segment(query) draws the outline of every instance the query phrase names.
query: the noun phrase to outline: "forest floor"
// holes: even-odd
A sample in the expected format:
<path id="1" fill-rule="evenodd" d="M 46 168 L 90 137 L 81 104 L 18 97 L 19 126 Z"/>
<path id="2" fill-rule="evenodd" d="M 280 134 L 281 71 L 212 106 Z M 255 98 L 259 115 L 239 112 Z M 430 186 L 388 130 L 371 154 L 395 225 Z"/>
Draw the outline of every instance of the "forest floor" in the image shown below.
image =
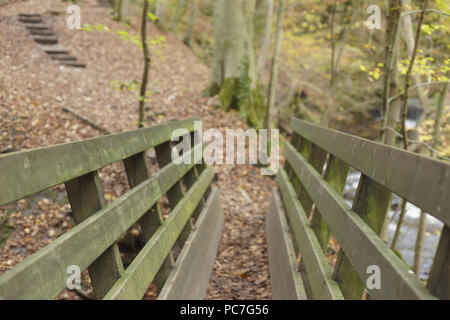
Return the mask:
<path id="1" fill-rule="evenodd" d="M 114 82 L 140 81 L 143 65 L 142 52 L 138 47 L 111 32 L 69 30 L 66 26 L 65 4 L 55 0 L 31 0 L 0 8 L 0 143 L 0 152 L 22 150 L 78 140 L 101 135 L 102 133 L 81 121 L 71 113 L 64 112 L 63 108 L 69 108 L 109 132 L 119 132 L 137 128 L 137 93 L 116 88 Z M 265 215 L 271 190 L 275 185 L 271 178 L 261 175 L 258 168 L 245 165 L 234 166 L 224 165 L 213 168 L 218 174 L 217 186 L 224 206 L 225 224 L 220 246 L 207 295 L 207 299 L 271 299 L 271 293 L 264 228 Z M 153 93 L 148 104 L 146 126 L 172 120 L 196 117 L 202 119 L 204 129 L 247 128 L 236 112 L 224 113 L 215 106 L 215 99 L 202 97 L 202 92 L 208 85 L 210 70 L 196 58 L 192 51 L 170 33 L 161 33 L 150 23 L 149 36 L 165 35 L 165 46 L 160 50 L 164 59 L 152 54 L 149 88 Z M 74 225 L 63 186 L 57 186 L 51 190 L 20 201 L 13 206 L 0 207 L 0 273 L 5 272 L 31 254 L 48 244 Z M 87 69 L 66 68 L 54 63 L 31 38 L 23 25 L 18 19 L 17 13 L 40 13 L 44 21 L 54 29 L 61 44 L 80 60 L 87 63 Z M 81 6 L 81 23 L 93 25 L 102 24 L 112 30 L 127 30 L 133 35 L 138 35 L 139 24 L 128 29 L 122 24 L 112 21 L 108 9 L 100 6 L 93 0 L 85 0 Z M 122 164 L 115 164 L 101 170 L 100 175 L 107 201 L 111 201 L 128 190 Z M 76 299 L 80 297 L 66 290 L 59 295 L 59 299 Z M 152 298 L 153 291 L 149 290 L 147 298 Z M 2 244 L 2 235 L 9 234 Z"/>

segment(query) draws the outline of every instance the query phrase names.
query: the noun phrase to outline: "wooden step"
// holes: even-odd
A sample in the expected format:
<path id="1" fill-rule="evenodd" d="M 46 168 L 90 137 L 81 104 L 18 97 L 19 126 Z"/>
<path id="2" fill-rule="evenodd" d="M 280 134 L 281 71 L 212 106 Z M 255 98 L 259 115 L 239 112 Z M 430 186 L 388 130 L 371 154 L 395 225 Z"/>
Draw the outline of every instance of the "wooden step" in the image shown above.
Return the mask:
<path id="1" fill-rule="evenodd" d="M 31 18 L 23 17 L 19 17 L 19 21 L 23 23 L 32 24 L 38 24 L 43 23 L 42 19 L 40 17 L 38 18 Z"/>
<path id="2" fill-rule="evenodd" d="M 29 32 L 31 35 L 38 36 L 54 36 L 54 35 L 53 31 L 49 30 L 40 30 L 30 29 Z"/>
<path id="3" fill-rule="evenodd" d="M 56 45 L 43 45 L 42 48 L 46 53 L 50 55 L 57 54 L 69 54 L 69 52 L 64 48 L 60 46 Z"/>
<path id="4" fill-rule="evenodd" d="M 60 65 L 62 65 L 70 67 L 82 68 L 86 68 L 86 64 L 84 63 L 73 61 L 60 61 Z"/>
<path id="5" fill-rule="evenodd" d="M 39 14 L 33 14 L 19 13 L 18 15 L 19 17 L 28 18 L 39 18 L 42 16 Z"/>
<path id="6" fill-rule="evenodd" d="M 67 61 L 75 61 L 77 60 L 76 57 L 72 56 L 68 54 L 52 54 L 50 56 L 52 60 Z"/>
<path id="7" fill-rule="evenodd" d="M 48 26 L 42 23 L 43 24 L 25 24 L 25 27 L 29 30 L 50 30 Z"/>
<path id="8" fill-rule="evenodd" d="M 48 44 L 46 45 L 56 44 L 58 43 L 58 39 L 56 37 L 48 36 L 33 36 L 34 41 L 41 44 Z"/>

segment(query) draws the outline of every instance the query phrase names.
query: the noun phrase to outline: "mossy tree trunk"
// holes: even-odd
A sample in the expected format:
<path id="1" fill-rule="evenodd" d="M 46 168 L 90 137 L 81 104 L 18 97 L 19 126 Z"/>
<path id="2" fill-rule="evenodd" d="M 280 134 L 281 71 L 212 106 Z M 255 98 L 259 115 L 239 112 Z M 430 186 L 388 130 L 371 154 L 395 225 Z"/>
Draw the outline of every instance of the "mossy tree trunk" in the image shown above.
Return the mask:
<path id="1" fill-rule="evenodd" d="M 179 32 L 178 31 L 178 26 L 181 21 L 187 10 L 188 6 L 187 0 L 177 0 L 175 12 L 171 25 L 170 30 L 175 33 Z"/>
<path id="2" fill-rule="evenodd" d="M 278 4 L 277 15 L 276 35 L 275 42 L 275 49 L 273 54 L 269 85 L 269 90 L 267 106 L 265 114 L 264 127 L 270 129 L 272 125 L 272 112 L 274 111 L 276 96 L 276 89 L 278 77 L 278 62 L 280 55 L 282 45 L 283 37 L 283 22 L 284 16 L 285 0 L 280 0 Z"/>
<path id="3" fill-rule="evenodd" d="M 258 74 L 261 79 L 261 75 L 262 76 L 264 69 L 267 57 L 268 49 L 270 44 L 272 27 L 272 20 L 274 4 L 274 0 L 267 0 L 267 10 L 265 20 L 265 26 L 263 40 L 258 60 Z"/>
<path id="4" fill-rule="evenodd" d="M 251 125 L 258 128 L 262 127 L 262 119 L 264 115 L 264 103 L 260 91 L 256 68 L 255 54 L 253 44 L 253 19 L 255 7 L 255 0 L 217 0 L 215 10 L 215 34 L 214 57 L 209 93 L 212 97 L 218 94 L 222 109 L 227 111 L 231 108 L 238 109 L 246 121 Z"/>
<path id="5" fill-rule="evenodd" d="M 190 17 L 189 23 L 184 41 L 184 43 L 188 46 L 192 48 L 192 43 L 193 31 L 198 10 L 198 5 L 197 0 L 191 0 Z"/>

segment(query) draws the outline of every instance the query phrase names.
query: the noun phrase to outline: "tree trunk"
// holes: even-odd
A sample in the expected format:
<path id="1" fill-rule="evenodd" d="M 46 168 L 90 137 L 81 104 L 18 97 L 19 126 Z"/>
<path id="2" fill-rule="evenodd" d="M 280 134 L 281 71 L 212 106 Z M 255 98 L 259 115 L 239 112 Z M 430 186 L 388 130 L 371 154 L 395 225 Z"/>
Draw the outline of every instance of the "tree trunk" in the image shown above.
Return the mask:
<path id="1" fill-rule="evenodd" d="M 417 29 L 413 48 L 407 72 L 406 71 L 403 102 L 402 113 L 402 130 L 404 146 L 404 149 L 408 149 L 408 139 L 406 127 L 406 119 L 408 107 L 408 102 L 410 83 L 410 79 L 412 71 L 414 66 L 418 48 L 419 46 L 419 42 L 421 33 L 421 29 L 423 22 L 426 10 L 428 6 L 429 0 L 424 0 L 423 2 L 422 9 L 420 15 Z"/>
<path id="2" fill-rule="evenodd" d="M 425 212 L 421 211 L 419 221 L 418 232 L 416 240 L 415 248 L 414 263 L 413 268 L 417 276 L 420 277 L 421 271 L 422 259 L 423 253 L 424 241 L 427 225 L 427 215 Z"/>
<path id="3" fill-rule="evenodd" d="M 397 138 L 396 128 L 400 114 L 401 109 L 400 100 L 395 100 L 390 103 L 389 98 L 397 94 L 398 88 L 398 62 L 399 50 L 398 46 L 399 26 L 401 18 L 402 6 L 402 0 L 393 0 L 389 2 L 388 14 L 388 18 L 385 39 L 385 69 L 383 99 L 383 118 L 381 132 L 381 141 L 385 144 L 395 146 Z M 383 227 L 379 236 L 386 242 L 388 242 L 389 234 L 388 235 L 389 220 L 389 216 L 387 213 Z M 400 228 L 402 219 L 399 219 Z"/>
<path id="4" fill-rule="evenodd" d="M 126 21 L 128 15 L 129 3 L 131 1 L 127 0 L 116 0 L 114 8 L 115 14 L 116 15 L 115 19 L 119 21 Z"/>
<path id="5" fill-rule="evenodd" d="M 255 57 L 253 45 L 253 17 L 255 6 L 255 0 L 217 0 L 214 13 L 215 25 L 215 34 L 214 55 L 211 79 L 209 89 L 209 94 L 213 96 L 218 94 L 222 109 L 226 111 L 232 108 L 238 109 L 246 121 L 250 124 L 258 128 L 262 126 L 262 119 L 264 111 L 263 100 L 260 92 L 258 79 L 256 69 Z"/>
<path id="6" fill-rule="evenodd" d="M 267 0 L 267 10 L 265 20 L 265 27 L 262 45 L 261 48 L 258 61 L 258 72 L 259 78 L 261 78 L 263 73 L 267 57 L 267 54 L 270 43 L 271 38 L 272 20 L 273 14 L 274 0 Z"/>
<path id="7" fill-rule="evenodd" d="M 164 28 L 164 17 L 166 5 L 166 2 L 164 1 L 157 1 L 156 4 L 155 15 L 157 18 L 155 25 L 161 30 L 165 29 Z"/>
<path id="8" fill-rule="evenodd" d="M 417 276 L 420 276 L 422 269 L 422 262 L 424 243 L 425 235 L 427 227 L 427 215 L 425 212 L 421 211 L 415 248 L 414 263 L 414 270 Z M 439 139 L 442 123 L 442 117 L 444 109 L 445 104 L 445 100 L 448 88 L 448 82 L 444 87 L 440 96 L 437 107 L 436 113 L 436 117 L 434 126 L 433 131 L 433 139 L 431 143 L 432 148 L 434 149 L 437 147 Z M 435 151 L 431 151 L 431 155 L 434 159 L 437 155 Z"/>
<path id="9" fill-rule="evenodd" d="M 176 10 L 172 22 L 170 29 L 172 32 L 176 33 L 178 30 L 178 26 L 181 20 L 186 12 L 187 8 L 187 0 L 177 0 Z"/>
<path id="10" fill-rule="evenodd" d="M 142 20 L 141 25 L 141 38 L 144 57 L 144 69 L 143 76 L 140 89 L 139 104 L 139 116 L 138 127 L 140 128 L 144 127 L 144 114 L 145 110 L 144 110 L 146 91 L 147 84 L 148 80 L 148 76 L 150 64 L 150 55 L 148 46 L 147 41 L 147 31 L 148 9 L 149 5 L 148 0 L 143 0 Z"/>
<path id="11" fill-rule="evenodd" d="M 407 46 L 408 56 L 412 56 L 415 44 L 414 36 L 413 31 L 413 26 L 412 22 L 411 15 L 406 15 L 402 18 L 403 26 L 403 36 Z M 429 109 L 429 101 L 427 96 L 423 87 L 419 86 L 417 89 L 419 100 L 421 104 L 424 109 L 422 114 L 425 114 Z M 416 85 L 421 83 L 420 76 L 416 74 L 413 77 L 414 82 Z M 411 0 L 405 0 L 406 7 L 411 7 Z"/>
<path id="12" fill-rule="evenodd" d="M 190 19 L 186 34 L 184 41 L 184 43 L 188 46 L 192 48 L 192 41 L 193 31 L 198 10 L 198 5 L 197 1 L 199 0 L 191 0 L 191 12 Z"/>
<path id="13" fill-rule="evenodd" d="M 284 16 L 285 0 L 280 0 L 278 4 L 277 15 L 276 35 L 275 42 L 275 50 L 272 59 L 271 71 L 269 85 L 269 92 L 267 105 L 265 115 L 264 128 L 270 129 L 272 125 L 272 112 L 274 108 L 276 97 L 276 89 L 278 77 L 278 62 L 281 50 L 283 38 L 283 22 Z"/>
<path id="14" fill-rule="evenodd" d="M 401 20 L 402 4 L 402 0 L 391 0 L 389 3 L 387 19 L 387 23 L 385 39 L 385 60 L 384 73 L 383 96 L 383 118 L 381 132 L 381 141 L 386 144 L 391 145 L 395 145 L 396 138 L 395 127 L 399 114 L 399 109 L 396 109 L 397 104 L 393 105 L 392 109 L 388 99 L 397 93 L 398 87 L 398 75 L 397 66 L 399 25 Z"/>
<path id="15" fill-rule="evenodd" d="M 329 86 L 327 92 L 326 104 L 321 120 L 321 124 L 326 127 L 328 120 L 328 114 L 331 107 L 334 85 L 336 71 L 335 68 L 336 42 L 335 31 L 335 23 L 337 7 L 337 0 L 335 0 L 332 7 L 332 12 L 330 25 L 331 41 L 331 66 Z"/>

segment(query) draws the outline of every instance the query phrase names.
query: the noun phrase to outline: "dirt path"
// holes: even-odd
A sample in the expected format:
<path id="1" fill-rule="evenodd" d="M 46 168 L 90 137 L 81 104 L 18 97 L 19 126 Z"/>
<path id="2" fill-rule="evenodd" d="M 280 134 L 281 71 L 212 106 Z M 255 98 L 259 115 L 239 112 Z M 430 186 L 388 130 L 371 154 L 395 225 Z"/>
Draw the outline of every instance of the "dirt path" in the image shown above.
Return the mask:
<path id="1" fill-rule="evenodd" d="M 23 149 L 82 139 L 100 134 L 71 115 L 61 111 L 63 107 L 68 107 L 111 132 L 118 132 L 136 128 L 137 108 L 136 93 L 115 88 L 112 82 L 140 80 L 143 60 L 139 48 L 112 33 L 100 32 L 73 31 L 66 28 L 64 15 L 48 14 L 49 8 L 54 12 L 64 12 L 65 4 L 55 0 L 31 1 L 0 7 L 0 47 L 2 51 L 0 59 L 0 112 L 1 116 L 0 135 L 0 150 L 10 148 Z M 207 299 L 270 299 L 271 295 L 267 258 L 267 249 L 264 231 L 264 219 L 271 188 L 275 185 L 270 178 L 259 175 L 259 169 L 251 166 L 217 166 L 218 186 L 224 206 L 225 224 L 222 239 L 207 295 Z M 209 71 L 174 35 L 165 34 L 165 46 L 161 51 L 165 61 L 153 55 L 150 76 L 150 89 L 153 93 L 149 103 L 147 125 L 175 119 L 198 117 L 203 120 L 204 128 L 246 128 L 236 113 L 225 114 L 214 106 L 214 99 L 201 98 L 201 91 L 208 85 Z M 24 209 L 19 206 L 10 222 L 15 228 L 10 238 L 0 251 L 0 272 L 5 271 L 19 262 L 25 257 L 52 241 L 60 233 L 70 228 L 69 208 L 53 199 L 44 198 L 25 214 Z M 60 43 L 89 65 L 81 70 L 61 67 L 54 63 L 33 42 L 17 18 L 17 13 L 39 13 L 57 32 Z M 100 7 L 96 1 L 90 0 L 81 6 L 82 23 L 107 25 L 111 30 L 123 30 L 124 26 L 111 20 L 107 9 Z M 104 181 L 106 194 L 116 197 L 125 191 L 126 187 L 114 185 L 124 175 L 117 166 L 107 172 L 109 177 Z M 150 26 L 150 36 L 161 35 L 154 27 Z M 29 229 L 41 217 L 41 228 Z M 39 216 L 51 208 L 53 213 Z M 138 26 L 134 25 L 131 32 L 136 32 Z"/>

